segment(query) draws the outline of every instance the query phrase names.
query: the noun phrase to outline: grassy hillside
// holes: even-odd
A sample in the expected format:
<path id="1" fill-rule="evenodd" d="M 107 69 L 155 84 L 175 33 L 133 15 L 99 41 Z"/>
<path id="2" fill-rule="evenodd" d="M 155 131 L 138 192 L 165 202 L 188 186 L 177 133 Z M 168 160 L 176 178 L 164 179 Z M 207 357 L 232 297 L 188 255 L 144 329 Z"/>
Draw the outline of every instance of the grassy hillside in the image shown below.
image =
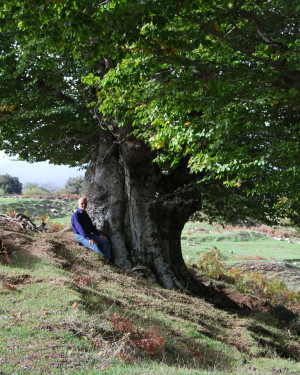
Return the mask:
<path id="1" fill-rule="evenodd" d="M 223 297 L 222 293 L 206 300 L 174 291 L 165 290 L 139 276 L 134 270 L 122 271 L 104 264 L 97 254 L 75 244 L 72 233 L 65 233 L 59 236 L 51 233 L 38 235 L 16 233 L 0 227 L 0 236 L 5 237 L 8 250 L 16 252 L 11 264 L 0 264 L 0 374 L 7 374 L 129 374 L 176 374 L 183 375 L 198 374 L 300 374 L 299 339 L 290 324 L 276 318 L 270 309 L 262 308 L 258 311 L 234 306 L 225 310 L 215 307 Z"/>

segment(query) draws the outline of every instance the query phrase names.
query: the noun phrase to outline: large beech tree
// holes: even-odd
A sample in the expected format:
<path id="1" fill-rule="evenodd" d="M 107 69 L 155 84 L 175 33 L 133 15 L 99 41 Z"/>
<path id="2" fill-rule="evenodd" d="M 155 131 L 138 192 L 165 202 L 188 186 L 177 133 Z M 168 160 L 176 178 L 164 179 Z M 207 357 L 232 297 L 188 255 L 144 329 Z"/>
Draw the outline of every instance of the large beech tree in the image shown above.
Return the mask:
<path id="1" fill-rule="evenodd" d="M 86 180 L 90 214 L 110 238 L 116 263 L 122 267 L 143 266 L 145 274 L 168 288 L 188 289 L 198 294 L 202 290 L 187 270 L 181 254 L 180 237 L 184 224 L 194 212 L 201 209 L 216 217 L 232 221 L 249 216 L 270 221 L 286 215 L 299 224 L 299 89 L 300 85 L 298 23 L 299 6 L 293 1 L 214 1 L 110 0 L 99 2 L 89 0 L 21 1 L 5 1 L 0 14 L 0 47 L 1 51 L 0 102 L 1 149 L 30 161 L 49 160 L 56 164 L 87 165 Z"/>

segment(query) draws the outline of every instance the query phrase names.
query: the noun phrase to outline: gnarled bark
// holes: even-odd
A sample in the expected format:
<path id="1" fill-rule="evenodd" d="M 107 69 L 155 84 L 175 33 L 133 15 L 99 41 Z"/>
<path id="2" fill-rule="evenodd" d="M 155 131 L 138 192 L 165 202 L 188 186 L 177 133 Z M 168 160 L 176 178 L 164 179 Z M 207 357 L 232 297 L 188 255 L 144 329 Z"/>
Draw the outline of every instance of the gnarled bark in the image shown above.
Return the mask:
<path id="1" fill-rule="evenodd" d="M 194 187 L 190 189 L 183 189 L 184 185 L 190 182 L 192 177 L 189 173 L 185 163 L 180 164 L 170 175 L 164 175 L 153 161 L 153 154 L 149 148 L 139 141 L 131 138 L 121 141 L 113 133 L 108 132 L 101 135 L 97 144 L 91 152 L 91 162 L 86 174 L 88 206 L 89 214 L 97 225 L 110 238 L 115 264 L 126 269 L 136 267 L 142 268 L 147 277 L 154 279 L 164 287 L 172 289 L 190 290 L 194 293 L 200 293 L 201 285 L 195 281 L 185 265 L 181 252 L 181 233 L 184 225 L 192 213 L 201 208 L 200 192 Z"/>

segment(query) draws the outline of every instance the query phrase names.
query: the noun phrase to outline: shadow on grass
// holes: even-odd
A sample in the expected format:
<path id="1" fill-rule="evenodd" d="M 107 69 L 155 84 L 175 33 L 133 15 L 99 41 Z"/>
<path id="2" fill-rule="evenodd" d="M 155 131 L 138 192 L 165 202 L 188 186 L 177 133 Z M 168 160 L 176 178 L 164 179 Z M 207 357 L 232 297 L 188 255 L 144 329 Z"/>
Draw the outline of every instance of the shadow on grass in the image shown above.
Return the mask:
<path id="1" fill-rule="evenodd" d="M 33 270 L 39 267 L 42 261 L 41 258 L 33 254 L 31 248 L 35 246 L 35 242 L 34 239 L 28 236 L 21 233 L 11 233 L 2 237 L 6 242 L 6 247 L 9 255 L 10 261 L 8 261 L 3 257 L 1 257 L 2 262 L 1 263 L 7 267 L 12 269 L 15 268 L 23 268 L 29 270 Z"/>
<path id="2" fill-rule="evenodd" d="M 201 332 L 200 327 L 194 331 L 191 338 L 178 329 L 173 329 L 177 324 L 172 322 L 174 316 L 170 308 L 162 305 L 157 306 L 153 300 L 153 310 L 157 313 L 165 314 L 162 319 L 151 317 L 146 322 L 141 323 L 141 315 L 132 310 L 133 303 L 132 296 L 123 295 L 123 300 L 113 297 L 110 298 L 105 292 L 101 292 L 85 287 L 74 285 L 75 290 L 81 294 L 82 302 L 87 312 L 91 315 L 95 314 L 100 314 L 108 310 L 112 313 L 119 312 L 121 316 L 126 315 L 129 308 L 131 310 L 130 319 L 123 318 L 124 327 L 124 331 L 114 331 L 112 326 L 107 330 L 101 329 L 97 331 L 103 339 L 108 341 L 114 345 L 119 341 L 125 340 L 128 350 L 132 350 L 135 340 L 140 339 L 144 340 L 145 344 L 145 350 L 135 350 L 133 356 L 136 359 L 143 359 L 148 358 L 161 363 L 162 358 L 166 365 L 175 365 L 184 366 L 190 368 L 198 368 L 209 369 L 217 367 L 221 369 L 227 368 L 235 359 L 234 353 L 227 353 L 221 345 L 214 345 L 214 340 L 219 341 L 217 337 L 221 334 L 218 329 L 205 323 L 201 322 L 202 330 L 205 325 L 204 331 Z M 149 346 L 149 351 L 155 351 L 155 346 L 160 337 L 164 337 L 166 341 L 164 353 L 160 352 L 153 355 L 147 351 L 147 342 Z M 148 332 L 153 332 L 151 327 L 154 327 L 154 331 L 158 334 L 150 337 Z M 186 319 L 186 324 L 193 324 Z M 128 324 L 129 329 L 127 332 L 126 321 Z M 186 318 L 192 318 L 189 313 Z M 183 322 L 183 316 L 179 317 Z"/>
<path id="3" fill-rule="evenodd" d="M 77 262 L 78 258 L 72 253 L 72 251 L 55 239 L 44 237 L 37 237 L 36 233 L 33 238 L 30 234 L 25 234 L 17 232 L 11 232 L 2 235 L 6 242 L 6 247 L 10 257 L 10 262 L 7 262 L 2 256 L 2 264 L 10 268 L 18 268 L 30 270 L 35 270 L 41 267 L 41 264 L 54 264 L 60 268 L 67 269 Z"/>

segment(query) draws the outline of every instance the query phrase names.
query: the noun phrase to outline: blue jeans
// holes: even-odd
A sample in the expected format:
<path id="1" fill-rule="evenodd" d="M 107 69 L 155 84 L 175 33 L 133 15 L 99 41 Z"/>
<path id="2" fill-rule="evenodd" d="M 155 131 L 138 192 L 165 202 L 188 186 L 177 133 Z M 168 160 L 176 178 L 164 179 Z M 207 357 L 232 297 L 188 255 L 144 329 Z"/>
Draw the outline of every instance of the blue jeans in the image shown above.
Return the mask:
<path id="1" fill-rule="evenodd" d="M 98 235 L 92 234 L 91 233 L 90 238 L 94 240 L 96 244 L 92 245 L 89 244 L 89 240 L 83 237 L 82 235 L 78 234 L 74 234 L 75 236 L 76 241 L 96 252 L 101 254 L 105 256 L 108 260 L 112 260 L 110 246 L 108 239 L 99 237 Z"/>

